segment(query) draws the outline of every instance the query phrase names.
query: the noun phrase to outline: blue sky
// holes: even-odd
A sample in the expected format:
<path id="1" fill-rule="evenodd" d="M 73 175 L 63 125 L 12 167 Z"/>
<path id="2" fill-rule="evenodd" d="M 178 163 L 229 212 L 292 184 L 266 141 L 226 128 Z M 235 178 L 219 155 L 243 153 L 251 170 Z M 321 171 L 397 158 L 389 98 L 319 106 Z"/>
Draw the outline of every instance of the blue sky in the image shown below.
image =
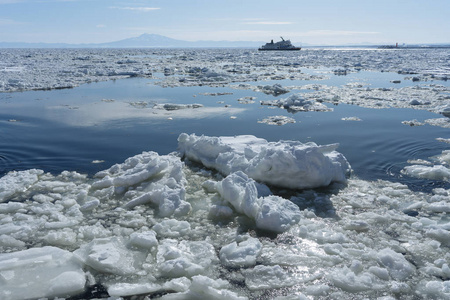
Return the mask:
<path id="1" fill-rule="evenodd" d="M 283 36 L 294 42 L 309 44 L 318 44 L 377 43 L 381 44 L 396 43 L 450 43 L 450 0 L 308 0 L 137 0 L 133 1 L 105 0 L 0 0 L 0 41 L 12 42 L 93 43 L 108 42 L 138 36 L 144 33 L 161 34 L 172 38 L 193 41 L 204 40 L 265 41 Z"/>

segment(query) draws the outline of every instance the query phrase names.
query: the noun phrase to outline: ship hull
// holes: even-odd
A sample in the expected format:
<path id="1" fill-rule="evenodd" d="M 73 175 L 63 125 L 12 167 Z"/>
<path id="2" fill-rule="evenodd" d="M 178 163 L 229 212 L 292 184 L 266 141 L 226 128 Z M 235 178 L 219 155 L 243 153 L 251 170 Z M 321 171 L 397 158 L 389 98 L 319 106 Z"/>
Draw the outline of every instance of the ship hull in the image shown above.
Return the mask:
<path id="1" fill-rule="evenodd" d="M 297 48 L 281 49 L 266 49 L 260 48 L 257 50 L 262 51 L 297 51 L 302 49 L 299 47 L 295 47 Z"/>

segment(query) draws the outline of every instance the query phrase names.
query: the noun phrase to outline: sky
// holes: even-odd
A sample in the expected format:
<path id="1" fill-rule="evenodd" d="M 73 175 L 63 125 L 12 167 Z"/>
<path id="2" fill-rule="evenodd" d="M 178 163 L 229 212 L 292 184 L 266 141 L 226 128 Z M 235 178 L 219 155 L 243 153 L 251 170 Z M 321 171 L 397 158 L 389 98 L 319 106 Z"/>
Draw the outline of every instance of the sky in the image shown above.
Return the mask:
<path id="1" fill-rule="evenodd" d="M 262 41 L 279 40 L 280 35 L 298 43 L 317 45 L 334 45 L 370 43 L 377 44 L 450 43 L 450 0 L 268 0 L 133 0 L 129 1 L 111 0 L 0 0 L 0 42 L 22 42 L 69 43 L 73 44 L 110 42 L 137 36 L 146 33 L 163 35 L 171 38 L 189 41 L 209 40 L 220 41 Z"/>

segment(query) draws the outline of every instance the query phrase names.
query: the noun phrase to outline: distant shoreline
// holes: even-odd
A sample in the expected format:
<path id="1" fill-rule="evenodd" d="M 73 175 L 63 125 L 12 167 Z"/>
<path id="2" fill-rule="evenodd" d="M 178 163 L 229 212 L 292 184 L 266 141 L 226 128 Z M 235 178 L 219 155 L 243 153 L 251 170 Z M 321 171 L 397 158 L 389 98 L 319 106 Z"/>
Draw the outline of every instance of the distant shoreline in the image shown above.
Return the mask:
<path id="1" fill-rule="evenodd" d="M 198 41 L 188 41 L 173 39 L 165 36 L 154 34 L 143 34 L 139 36 L 117 41 L 101 43 L 81 43 L 77 44 L 63 43 L 53 43 L 37 42 L 33 43 L 21 42 L 10 42 L 0 41 L 0 48 L 56 48 L 85 49 L 102 48 L 108 49 L 137 48 L 225 48 L 246 48 L 251 49 L 258 48 L 266 43 L 263 41 L 212 41 L 208 40 Z M 332 47 L 337 48 L 376 48 L 385 47 L 388 49 L 396 49 L 435 48 L 450 48 L 450 42 L 434 43 L 429 44 L 425 43 L 417 43 L 406 45 L 395 47 L 395 44 L 383 43 L 385 44 L 358 44 L 354 45 L 350 44 L 338 45 L 314 45 L 295 40 L 294 44 L 302 48 L 328 48 Z"/>

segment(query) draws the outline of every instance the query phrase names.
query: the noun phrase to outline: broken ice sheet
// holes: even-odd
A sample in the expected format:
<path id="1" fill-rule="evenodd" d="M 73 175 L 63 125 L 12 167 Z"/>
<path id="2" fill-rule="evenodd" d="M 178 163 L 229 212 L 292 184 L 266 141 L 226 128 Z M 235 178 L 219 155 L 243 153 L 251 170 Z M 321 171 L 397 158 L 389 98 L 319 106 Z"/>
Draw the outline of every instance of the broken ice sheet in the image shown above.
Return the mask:
<path id="1" fill-rule="evenodd" d="M 226 298 L 230 299 L 255 298 L 266 292 L 275 297 L 285 294 L 296 296 L 349 299 L 356 298 L 414 298 L 449 299 L 449 263 L 448 246 L 450 242 L 448 231 L 449 191 L 435 188 L 431 194 L 415 192 L 398 183 L 382 181 L 371 182 L 350 178 L 331 194 L 324 195 L 318 190 L 304 190 L 286 200 L 301 205 L 300 219 L 273 240 L 249 230 L 247 238 L 235 233 L 245 229 L 244 222 L 255 222 L 213 191 L 206 193 L 201 188 L 201 178 L 217 183 L 225 178 L 210 170 L 195 176 L 183 166 L 186 181 L 185 185 L 167 175 L 172 167 L 162 168 L 158 175 L 124 185 L 119 184 L 101 188 L 92 188 L 95 182 L 105 178 L 92 178 L 73 172 L 54 174 L 28 170 L 8 174 L 1 179 L 0 230 L 1 257 L 7 253 L 11 269 L 1 271 L 1 293 L 20 283 L 19 297 L 38 291 L 32 284 L 47 288 L 50 281 L 53 285 L 43 297 L 65 297 L 57 291 L 77 291 L 79 286 L 96 282 L 116 298 L 156 290 L 166 294 L 165 299 L 194 298 L 201 292 L 207 298 Z M 448 57 L 444 50 L 395 51 L 348 51 L 310 50 L 300 57 L 272 57 L 246 50 L 210 50 L 162 49 L 154 51 L 160 58 L 152 66 L 155 72 L 167 73 L 168 77 L 159 79 L 161 86 L 223 86 L 229 83 L 271 79 L 313 79 L 300 72 L 298 67 L 327 67 L 331 70 L 348 69 L 383 70 L 405 74 L 427 72 L 429 76 L 417 75 L 419 87 L 402 88 L 405 82 L 392 88 L 378 88 L 362 85 L 351 85 L 344 87 L 310 86 L 312 93 L 304 96 L 306 101 L 352 103 L 369 107 L 398 107 L 445 112 L 444 104 L 448 102 L 448 87 L 435 85 L 449 73 L 442 67 Z M 29 68 L 22 70 L 12 63 L 13 72 L 0 72 L 0 91 L 11 91 L 73 87 L 84 83 L 139 75 L 150 78 L 146 49 L 90 50 L 90 56 L 76 49 L 58 50 L 23 50 L 34 55 L 29 57 L 16 51 L 1 50 L 10 63 L 20 58 Z M 13 262 L 29 255 L 27 247 L 50 254 L 45 244 L 71 253 L 87 245 L 94 245 L 91 258 L 100 263 L 83 275 L 86 265 L 74 267 L 75 273 L 66 273 L 57 280 L 38 281 L 34 275 L 33 280 L 11 281 L 21 270 L 15 268 Z M 185 215 L 164 217 L 158 214 L 157 193 L 148 194 L 153 187 L 163 195 L 170 195 L 169 191 L 157 186 L 158 182 L 162 185 L 169 184 L 177 191 L 186 190 L 186 200 L 193 208 Z M 91 107 L 77 104 L 78 110 L 59 109 L 54 116 L 77 125 L 75 118 L 81 116 L 79 124 L 91 125 L 96 116 L 88 114 Z M 111 268 L 114 254 L 123 252 L 125 265 L 121 274 L 108 281 L 106 266 Z M 236 165 L 258 153 L 251 145 L 247 148 L 235 143 L 230 147 L 245 154 L 234 156 Z M 240 254 L 251 253 L 247 267 L 231 271 L 224 264 L 243 258 Z M 111 111 L 102 112 L 94 110 L 99 122 L 122 118 Z M 226 227 L 220 218 L 211 217 L 208 207 L 213 203 L 222 214 L 227 216 Z M 148 108 L 121 111 L 119 104 L 116 111 L 132 117 L 147 112 Z M 134 157 L 137 167 L 127 175 L 136 175 L 150 165 Z M 218 257 L 219 250 L 236 243 L 236 252 L 223 250 L 228 255 L 224 261 Z M 44 258 L 39 260 L 43 267 L 41 277 L 54 271 L 53 265 L 44 263 Z M 292 264 L 310 281 L 299 280 Z M 125 176 L 117 166 L 118 173 L 109 172 L 111 178 Z M 176 203 L 162 201 L 171 212 Z M 211 158 L 206 153 L 217 149 L 211 146 L 206 149 L 203 158 Z M 123 206 L 145 194 L 143 198 L 128 207 Z M 424 80 L 434 80 L 433 85 L 424 85 Z M 446 125 L 444 119 L 430 123 Z M 255 239 L 241 246 L 243 239 Z M 70 263 L 57 260 L 66 268 Z M 257 279 L 259 275 L 265 276 L 266 282 Z M 154 114 L 164 120 L 169 116 Z M 111 106 L 120 101 L 103 103 Z M 259 194 L 262 186 L 255 185 Z M 137 271 L 126 275 L 131 268 Z M 158 163 L 168 161 L 160 157 Z M 253 89 L 243 84 L 242 89 Z"/>

